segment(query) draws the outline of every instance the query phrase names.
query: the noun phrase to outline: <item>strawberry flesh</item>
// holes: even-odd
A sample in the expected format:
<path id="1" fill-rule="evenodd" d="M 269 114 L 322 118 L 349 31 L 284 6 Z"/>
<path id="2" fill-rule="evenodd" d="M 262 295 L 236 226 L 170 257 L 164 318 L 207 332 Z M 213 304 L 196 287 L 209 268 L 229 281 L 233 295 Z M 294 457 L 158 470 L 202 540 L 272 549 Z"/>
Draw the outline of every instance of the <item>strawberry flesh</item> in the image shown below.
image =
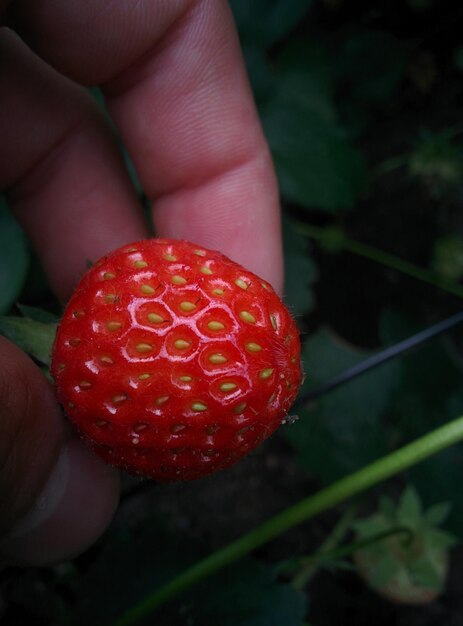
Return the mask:
<path id="1" fill-rule="evenodd" d="M 131 472 L 164 481 L 194 479 L 231 465 L 274 432 L 282 422 L 295 398 L 301 380 L 299 336 L 294 321 L 269 284 L 221 254 L 184 241 L 152 239 L 122 247 L 95 264 L 84 276 L 70 300 L 59 327 L 53 350 L 52 371 L 59 399 L 70 419 L 99 455 L 109 463 Z"/>

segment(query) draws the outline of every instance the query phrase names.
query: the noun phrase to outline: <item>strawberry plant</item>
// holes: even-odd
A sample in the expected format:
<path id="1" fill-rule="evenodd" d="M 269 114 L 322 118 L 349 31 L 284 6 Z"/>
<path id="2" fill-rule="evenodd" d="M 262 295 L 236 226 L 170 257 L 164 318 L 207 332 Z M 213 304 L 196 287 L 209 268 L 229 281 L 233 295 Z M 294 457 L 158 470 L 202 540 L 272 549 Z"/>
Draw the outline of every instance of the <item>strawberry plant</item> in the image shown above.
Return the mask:
<path id="1" fill-rule="evenodd" d="M 359 573 L 376 592 L 394 602 L 415 605 L 431 603 L 443 590 L 448 573 L 449 561 L 448 548 L 455 544 L 455 538 L 436 527 L 445 521 L 450 507 L 445 503 L 437 504 L 425 511 L 415 490 L 410 486 L 402 495 L 397 506 L 386 496 L 381 499 L 379 511 L 367 518 L 357 520 L 354 526 L 358 540 L 363 542 L 364 547 L 357 549 L 353 557 Z M 384 539 L 380 541 L 370 540 L 378 533 L 383 535 Z"/>

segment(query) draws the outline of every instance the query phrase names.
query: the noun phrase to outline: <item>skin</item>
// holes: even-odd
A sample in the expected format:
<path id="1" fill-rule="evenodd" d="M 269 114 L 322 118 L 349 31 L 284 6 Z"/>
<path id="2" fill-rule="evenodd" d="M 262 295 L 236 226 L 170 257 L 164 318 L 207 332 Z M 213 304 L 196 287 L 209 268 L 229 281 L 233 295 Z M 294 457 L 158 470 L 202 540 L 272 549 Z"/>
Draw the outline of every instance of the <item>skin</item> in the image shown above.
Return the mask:
<path id="1" fill-rule="evenodd" d="M 108 122 L 83 86 L 100 85 L 113 121 L 131 156 L 141 183 L 152 203 L 153 220 L 158 236 L 187 239 L 224 253 L 270 281 L 278 291 L 282 286 L 282 263 L 278 194 L 269 152 L 258 121 L 229 7 L 223 0 L 21 0 L 9 2 L 0 1 L 0 99 L 2 110 L 0 118 L 0 186 L 35 248 L 56 294 L 65 303 L 90 258 L 94 260 L 120 245 L 150 235 L 119 154 Z M 75 436 L 63 420 L 49 384 L 28 357 L 0 337 L 0 536 L 0 551 L 5 563 L 46 564 L 68 559 L 87 549 L 105 531 L 117 507 L 119 490 L 117 473 L 97 460 Z"/>

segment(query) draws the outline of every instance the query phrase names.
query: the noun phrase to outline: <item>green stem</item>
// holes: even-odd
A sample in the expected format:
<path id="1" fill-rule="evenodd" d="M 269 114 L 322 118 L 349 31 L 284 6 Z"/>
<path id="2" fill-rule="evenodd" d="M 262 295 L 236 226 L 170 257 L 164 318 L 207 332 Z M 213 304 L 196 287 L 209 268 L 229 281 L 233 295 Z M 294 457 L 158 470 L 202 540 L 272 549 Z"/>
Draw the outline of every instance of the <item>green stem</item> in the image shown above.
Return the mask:
<path id="1" fill-rule="evenodd" d="M 298 572 L 293 576 L 292 583 L 295 588 L 302 589 L 306 587 L 311 578 L 315 575 L 319 568 L 321 559 L 324 559 L 338 549 L 341 542 L 344 538 L 351 526 L 356 514 L 357 507 L 350 506 L 340 519 L 334 528 L 315 554 L 309 555 L 298 559 Z"/>
<path id="2" fill-rule="evenodd" d="M 373 261 L 386 267 L 393 269 L 413 278 L 429 284 L 457 297 L 463 298 L 463 286 L 459 285 L 452 281 L 447 281 L 443 279 L 430 270 L 424 269 L 396 256 L 377 248 L 351 239 L 343 235 L 338 247 Z M 298 226 L 298 231 L 318 241 L 323 242 L 327 238 L 330 228 L 317 227 L 313 225 L 301 222 Z"/>
<path id="3" fill-rule="evenodd" d="M 249 553 L 293 527 L 312 518 L 318 514 L 337 505 L 448 447 L 463 439 L 463 416 L 462 416 L 369 465 L 290 507 L 270 519 L 228 545 L 186 569 L 175 578 L 156 590 L 116 620 L 114 626 L 127 626 L 148 615 L 158 606 L 195 584 Z"/>
<path id="4" fill-rule="evenodd" d="M 382 162 L 373 170 L 372 175 L 373 178 L 377 178 L 383 175 L 395 170 L 399 168 L 407 165 L 410 160 L 410 154 L 406 153 L 408 154 L 404 154 L 389 158 Z"/>
<path id="5" fill-rule="evenodd" d="M 317 555 L 320 561 L 331 559 L 340 559 L 350 555 L 357 551 L 368 547 L 393 536 L 404 535 L 404 545 L 407 545 L 408 543 L 413 541 L 415 535 L 412 530 L 404 526 L 400 526 L 370 536 L 362 540 L 356 541 L 340 547 L 334 550 L 329 553 Z"/>
<path id="6" fill-rule="evenodd" d="M 371 174 L 374 179 L 409 164 L 413 156 L 413 153 L 403 153 L 384 160 L 373 170 Z M 463 124 L 459 124 L 445 129 L 444 133 L 437 133 L 440 135 L 444 135 L 447 139 L 451 140 L 453 139 L 463 132 Z"/>
<path id="7" fill-rule="evenodd" d="M 301 571 L 296 574 L 292 580 L 292 584 L 295 588 L 300 590 L 304 589 L 312 576 L 324 563 L 338 560 L 351 555 L 359 550 L 363 549 L 393 536 L 403 534 L 406 542 L 412 541 L 414 536 L 413 532 L 408 528 L 404 526 L 400 526 L 380 532 L 362 540 L 357 541 L 329 550 L 322 550 L 310 556 L 304 557 L 301 561 Z"/>

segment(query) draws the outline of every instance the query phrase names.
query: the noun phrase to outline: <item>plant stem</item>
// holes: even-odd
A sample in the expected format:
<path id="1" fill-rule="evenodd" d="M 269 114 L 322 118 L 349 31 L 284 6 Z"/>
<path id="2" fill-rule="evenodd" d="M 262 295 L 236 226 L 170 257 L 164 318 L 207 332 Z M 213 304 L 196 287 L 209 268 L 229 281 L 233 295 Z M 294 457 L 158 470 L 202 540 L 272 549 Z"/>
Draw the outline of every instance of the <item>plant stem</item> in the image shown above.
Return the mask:
<path id="1" fill-rule="evenodd" d="M 377 248 L 351 239 L 344 235 L 340 244 L 340 248 L 363 257 L 408 276 L 429 284 L 457 297 L 463 298 L 463 286 L 452 281 L 448 281 L 440 277 L 433 272 L 415 265 L 401 258 Z M 297 230 L 313 239 L 323 242 L 329 232 L 329 228 L 319 227 L 305 223 L 299 223 Z"/>
<path id="2" fill-rule="evenodd" d="M 399 535 L 404 535 L 404 543 L 405 545 L 413 541 L 415 535 L 412 530 L 404 526 L 400 526 L 376 534 L 361 540 L 350 543 L 340 547 L 328 553 L 315 555 L 319 560 L 338 559 L 348 556 L 359 550 L 366 548 L 388 538 Z"/>
<path id="3" fill-rule="evenodd" d="M 127 626 L 146 616 L 157 607 L 203 579 L 213 574 L 291 528 L 314 517 L 318 514 L 339 504 L 394 475 L 412 466 L 463 439 L 463 416 L 462 416 L 342 479 L 324 489 L 286 509 L 228 545 L 186 569 L 176 577 L 147 596 L 137 605 L 130 609 L 115 622 L 113 626 Z"/>
<path id="4" fill-rule="evenodd" d="M 413 532 L 404 526 L 399 526 L 368 537 L 359 541 L 354 541 L 345 545 L 326 550 L 323 548 L 310 556 L 304 557 L 301 561 L 301 569 L 294 577 L 291 583 L 295 589 L 304 589 L 307 585 L 312 577 L 324 563 L 341 559 L 381 541 L 397 535 L 406 535 L 407 540 L 413 539 Z"/>
<path id="5" fill-rule="evenodd" d="M 303 589 L 318 570 L 320 565 L 320 561 L 326 559 L 337 550 L 339 549 L 339 545 L 350 528 L 356 514 L 356 507 L 352 505 L 345 512 L 316 553 L 299 559 L 299 570 L 297 574 L 293 576 L 292 585 L 298 589 Z"/>
<path id="6" fill-rule="evenodd" d="M 382 162 L 373 170 L 372 175 L 373 178 L 377 178 L 381 176 L 397 169 L 401 167 L 405 166 L 409 163 L 411 155 L 408 153 L 392 157 L 387 159 Z"/>
<path id="7" fill-rule="evenodd" d="M 393 536 L 403 534 L 407 542 L 413 540 L 414 534 L 410 529 L 404 526 L 400 526 L 371 536 L 362 540 L 357 541 L 329 550 L 322 550 L 310 556 L 304 557 L 301 561 L 301 571 L 293 578 L 292 583 L 293 587 L 300 590 L 304 589 L 312 576 L 324 563 L 341 559 L 350 555 L 357 551 L 368 547 Z"/>

